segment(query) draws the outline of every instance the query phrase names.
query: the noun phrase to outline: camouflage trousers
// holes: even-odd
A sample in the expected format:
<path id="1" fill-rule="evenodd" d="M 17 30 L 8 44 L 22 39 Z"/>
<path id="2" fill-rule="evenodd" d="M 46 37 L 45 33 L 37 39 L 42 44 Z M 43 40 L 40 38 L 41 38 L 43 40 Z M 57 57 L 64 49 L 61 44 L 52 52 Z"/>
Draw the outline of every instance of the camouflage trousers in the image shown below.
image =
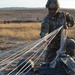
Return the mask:
<path id="1" fill-rule="evenodd" d="M 67 39 L 66 42 L 64 50 L 66 54 L 68 54 L 72 57 L 74 57 L 75 55 L 75 41 L 72 39 Z M 56 46 L 52 48 L 49 46 L 51 45 L 49 45 L 46 51 L 45 56 L 45 62 L 51 62 L 56 56 L 56 51 L 60 48 L 55 48 Z"/>

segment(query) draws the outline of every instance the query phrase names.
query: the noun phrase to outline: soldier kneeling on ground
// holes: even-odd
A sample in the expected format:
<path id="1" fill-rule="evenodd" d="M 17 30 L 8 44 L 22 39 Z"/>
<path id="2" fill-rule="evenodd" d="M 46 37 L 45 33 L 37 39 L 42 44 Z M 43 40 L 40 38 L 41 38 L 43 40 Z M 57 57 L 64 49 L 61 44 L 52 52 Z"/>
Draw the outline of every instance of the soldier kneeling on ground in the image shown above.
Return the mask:
<path id="1" fill-rule="evenodd" d="M 59 8 L 59 4 L 58 0 L 48 0 L 46 6 L 47 10 L 48 8 L 48 13 L 43 20 L 41 26 L 41 34 L 40 32 L 41 39 L 43 37 L 48 33 L 50 33 L 56 29 L 62 26 L 63 24 L 64 29 L 67 29 L 69 27 L 73 27 L 74 25 L 74 21 L 72 16 L 68 13 L 60 11 L 59 10 L 60 6 Z M 48 46 L 47 49 L 45 57 L 45 61 L 47 62 L 51 62 L 53 60 L 55 59 L 53 58 L 57 57 L 55 56 L 61 52 L 59 50 L 58 52 L 60 45 L 61 31 L 60 31 Z M 65 49 L 66 47 L 66 52 L 64 53 L 71 55 L 69 56 L 74 57 L 75 53 L 75 43 L 74 39 L 71 39 L 67 38 L 65 46 L 66 46 Z"/>

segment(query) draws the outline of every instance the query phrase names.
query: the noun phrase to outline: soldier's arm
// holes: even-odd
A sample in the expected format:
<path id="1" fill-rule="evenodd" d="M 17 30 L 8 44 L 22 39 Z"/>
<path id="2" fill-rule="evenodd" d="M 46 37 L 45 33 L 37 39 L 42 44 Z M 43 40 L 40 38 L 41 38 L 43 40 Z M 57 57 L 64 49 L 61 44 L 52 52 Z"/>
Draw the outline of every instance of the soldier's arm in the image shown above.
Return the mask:
<path id="1" fill-rule="evenodd" d="M 41 30 L 40 34 L 41 38 L 43 37 L 48 33 L 49 29 L 49 24 L 47 20 L 47 17 L 45 17 L 42 22 L 41 26 Z"/>
<path id="2" fill-rule="evenodd" d="M 74 21 L 72 16 L 68 13 L 66 13 L 66 18 L 67 26 L 70 27 L 74 26 Z"/>

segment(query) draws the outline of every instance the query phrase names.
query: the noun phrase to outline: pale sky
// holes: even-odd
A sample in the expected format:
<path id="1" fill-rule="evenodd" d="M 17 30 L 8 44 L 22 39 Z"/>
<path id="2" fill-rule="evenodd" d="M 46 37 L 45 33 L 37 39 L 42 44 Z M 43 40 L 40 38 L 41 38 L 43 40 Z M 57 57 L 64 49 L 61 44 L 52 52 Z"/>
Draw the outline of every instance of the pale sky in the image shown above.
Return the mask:
<path id="1" fill-rule="evenodd" d="M 7 7 L 27 7 L 32 8 L 41 7 L 45 7 L 47 0 L 0 0 L 0 8 Z M 75 10 L 75 0 L 59 0 L 60 4 L 60 7 L 63 8 L 72 8 L 73 9 L 74 8 Z"/>

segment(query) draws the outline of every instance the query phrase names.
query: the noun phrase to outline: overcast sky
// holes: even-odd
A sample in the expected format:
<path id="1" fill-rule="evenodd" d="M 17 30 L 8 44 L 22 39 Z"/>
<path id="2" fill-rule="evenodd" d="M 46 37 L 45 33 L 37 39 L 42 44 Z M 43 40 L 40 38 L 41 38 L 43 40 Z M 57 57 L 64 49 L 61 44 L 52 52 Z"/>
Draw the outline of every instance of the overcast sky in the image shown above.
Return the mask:
<path id="1" fill-rule="evenodd" d="M 32 8 L 35 7 L 33 8 L 40 7 L 45 7 L 45 5 L 47 1 L 48 0 L 0 0 L 0 8 L 7 7 L 27 7 Z M 74 8 L 75 10 L 75 0 L 59 0 L 60 4 L 60 7 L 63 8 Z"/>

